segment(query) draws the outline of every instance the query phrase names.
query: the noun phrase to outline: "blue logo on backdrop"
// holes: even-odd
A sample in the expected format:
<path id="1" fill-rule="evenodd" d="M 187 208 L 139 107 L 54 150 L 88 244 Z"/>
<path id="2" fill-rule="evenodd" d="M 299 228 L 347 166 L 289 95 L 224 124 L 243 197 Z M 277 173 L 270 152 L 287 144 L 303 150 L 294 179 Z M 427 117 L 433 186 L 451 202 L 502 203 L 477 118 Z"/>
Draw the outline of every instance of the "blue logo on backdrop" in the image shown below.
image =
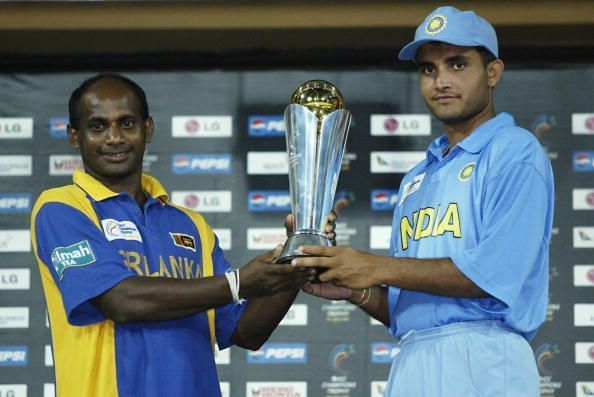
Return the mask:
<path id="1" fill-rule="evenodd" d="M 287 212 L 291 212 L 291 203 L 289 191 L 275 190 L 269 190 L 267 191 L 252 191 L 248 192 L 248 210 L 255 212 L 278 211 Z"/>
<path id="2" fill-rule="evenodd" d="M 391 363 L 394 357 L 398 354 L 399 350 L 398 344 L 394 343 L 371 343 L 371 359 L 372 363 Z"/>
<path id="3" fill-rule="evenodd" d="M 63 139 L 67 137 L 67 125 L 70 119 L 63 117 L 57 117 L 55 118 L 50 118 L 49 123 L 49 130 L 51 138 L 59 139 Z"/>
<path id="4" fill-rule="evenodd" d="M 377 211 L 390 211 L 394 209 L 397 203 L 397 196 L 398 192 L 397 190 L 379 189 L 374 189 L 371 193 L 371 209 Z"/>
<path id="5" fill-rule="evenodd" d="M 594 151 L 574 151 L 573 154 L 573 170 L 577 172 L 590 172 L 594 171 Z"/>
<path id="6" fill-rule="evenodd" d="M 13 213 L 26 213 L 30 211 L 31 197 L 31 193 L 0 193 L 0 214 Z"/>
<path id="7" fill-rule="evenodd" d="M 0 346 L 0 366 L 27 366 L 28 362 L 27 356 L 28 354 L 28 346 Z"/>
<path id="8" fill-rule="evenodd" d="M 177 154 L 173 156 L 172 163 L 172 172 L 175 174 L 231 174 L 231 154 Z"/>
<path id="9" fill-rule="evenodd" d="M 303 343 L 267 343 L 256 351 L 247 351 L 247 362 L 251 364 L 288 363 L 307 363 L 307 345 Z"/>
<path id="10" fill-rule="evenodd" d="M 254 137 L 280 137 L 285 135 L 284 115 L 257 115 L 255 116 L 250 116 L 248 120 L 248 135 Z"/>

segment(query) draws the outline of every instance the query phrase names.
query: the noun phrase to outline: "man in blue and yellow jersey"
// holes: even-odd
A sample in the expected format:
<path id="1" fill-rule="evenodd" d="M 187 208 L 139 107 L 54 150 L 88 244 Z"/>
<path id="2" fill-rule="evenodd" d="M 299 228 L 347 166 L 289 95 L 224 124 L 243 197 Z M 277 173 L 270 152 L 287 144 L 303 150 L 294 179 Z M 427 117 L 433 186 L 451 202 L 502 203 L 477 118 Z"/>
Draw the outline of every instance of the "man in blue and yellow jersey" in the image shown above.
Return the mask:
<path id="1" fill-rule="evenodd" d="M 225 258 L 214 233 L 201 215 L 172 204 L 165 190 L 157 180 L 141 172 L 144 151 L 153 134 L 153 123 L 144 92 L 136 83 L 120 75 L 99 75 L 85 81 L 73 93 L 69 102 L 70 120 L 68 135 L 71 142 L 81 153 L 85 170 L 74 172 L 73 184 L 44 191 L 35 205 L 32 217 L 32 239 L 47 302 L 52 335 L 58 397 L 221 396 L 213 353 L 214 342 L 222 349 L 234 344 L 251 349 L 259 348 L 278 324 L 292 303 L 300 286 L 310 278 L 309 270 L 299 270 L 289 265 L 271 265 L 280 249 L 255 258 L 239 270 L 232 270 Z M 333 215 L 328 230 L 333 238 L 334 219 Z"/>
<path id="2" fill-rule="evenodd" d="M 329 248 L 303 247 L 304 252 L 323 255 L 327 258 L 295 259 L 295 266 L 319 266 L 329 268 L 319 279 L 333 284 L 305 285 L 308 292 L 330 299 L 348 299 L 385 324 L 393 335 L 400 339 L 400 353 L 394 358 L 385 396 L 426 397 L 467 397 L 540 396 L 539 378 L 533 354 L 528 342 L 545 319 L 548 288 L 548 258 L 553 216 L 554 187 L 550 162 L 534 136 L 516 125 L 510 114 L 494 112 L 493 91 L 503 74 L 504 64 L 498 57 L 497 36 L 491 24 L 473 12 L 463 12 L 451 7 L 439 7 L 417 28 L 414 41 L 404 47 L 398 56 L 402 60 L 413 60 L 417 66 L 421 96 L 434 116 L 444 123 L 445 133 L 430 144 L 425 159 L 406 174 L 402 180 L 393 219 L 390 257 L 381 257 L 349 248 Z"/>

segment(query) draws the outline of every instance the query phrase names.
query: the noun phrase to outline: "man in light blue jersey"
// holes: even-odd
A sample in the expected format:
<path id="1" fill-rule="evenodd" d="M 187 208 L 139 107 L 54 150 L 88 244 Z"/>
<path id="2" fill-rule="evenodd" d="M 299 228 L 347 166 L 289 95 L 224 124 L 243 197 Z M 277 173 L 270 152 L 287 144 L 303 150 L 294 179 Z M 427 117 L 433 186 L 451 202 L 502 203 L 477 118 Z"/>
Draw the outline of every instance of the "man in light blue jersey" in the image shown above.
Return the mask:
<path id="1" fill-rule="evenodd" d="M 510 396 L 539 397 L 539 378 L 532 351 L 528 343 L 545 319 L 548 288 L 548 260 L 553 214 L 554 187 L 550 162 L 536 139 L 528 131 L 516 126 L 511 115 L 505 113 L 495 114 L 492 92 L 503 74 L 504 64 L 499 58 L 496 33 L 491 24 L 473 12 L 462 12 L 452 7 L 439 7 L 416 30 L 415 39 L 400 51 L 399 59 L 414 61 L 418 68 L 420 92 L 429 109 L 445 125 L 445 133 L 430 144 L 425 159 L 406 174 L 401 183 L 393 220 L 390 257 L 381 257 L 349 248 L 302 247 L 303 252 L 323 257 L 294 259 L 294 266 L 321 266 L 329 269 L 319 277 L 323 283 L 305 286 L 307 292 L 329 299 L 347 299 L 386 325 L 394 336 L 400 339 L 401 350 L 394 360 L 385 396 L 413 397 Z"/>

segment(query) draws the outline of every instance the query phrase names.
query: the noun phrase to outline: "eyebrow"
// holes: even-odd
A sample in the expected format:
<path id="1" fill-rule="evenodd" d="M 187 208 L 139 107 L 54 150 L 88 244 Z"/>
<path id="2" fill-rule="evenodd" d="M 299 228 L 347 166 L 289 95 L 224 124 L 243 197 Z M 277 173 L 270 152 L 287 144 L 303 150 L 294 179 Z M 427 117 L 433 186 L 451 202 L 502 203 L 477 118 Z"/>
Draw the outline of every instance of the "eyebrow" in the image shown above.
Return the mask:
<path id="1" fill-rule="evenodd" d="M 471 58 L 467 55 L 462 54 L 460 55 L 455 55 L 446 59 L 445 62 L 448 63 L 453 63 L 463 61 L 467 61 Z M 434 62 L 425 61 L 423 60 L 418 61 L 414 60 L 415 64 L 419 67 L 423 66 L 427 66 L 434 65 Z"/>

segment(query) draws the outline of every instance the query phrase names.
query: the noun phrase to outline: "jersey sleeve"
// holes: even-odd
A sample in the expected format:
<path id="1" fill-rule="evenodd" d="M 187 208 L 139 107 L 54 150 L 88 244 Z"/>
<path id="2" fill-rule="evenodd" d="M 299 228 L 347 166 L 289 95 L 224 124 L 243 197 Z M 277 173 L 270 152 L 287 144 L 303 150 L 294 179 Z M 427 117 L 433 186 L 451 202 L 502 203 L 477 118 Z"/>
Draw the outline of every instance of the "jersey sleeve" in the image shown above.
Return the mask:
<path id="1" fill-rule="evenodd" d="M 508 166 L 505 171 L 486 181 L 482 211 L 482 229 L 476 247 L 452 254 L 451 258 L 458 269 L 483 290 L 507 306 L 497 311 L 505 312 L 516 305 L 529 304 L 518 299 L 523 287 L 532 276 L 547 270 L 538 268 L 543 262 L 539 257 L 548 243 L 547 224 L 550 220 L 549 208 L 551 195 L 544 178 L 533 165 L 526 163 L 516 163 Z M 485 310 L 493 309 L 485 306 Z"/>
<path id="2" fill-rule="evenodd" d="M 247 303 L 240 305 L 233 303 L 232 303 L 216 308 L 216 325 L 215 327 L 217 343 L 220 349 L 224 349 L 232 345 L 231 338 L 236 328 L 237 324 L 247 305 Z M 222 250 L 219 245 L 218 238 L 215 238 L 215 243 L 212 255 L 214 270 L 214 275 L 222 275 L 228 270 L 233 268 L 226 259 Z"/>
<path id="3" fill-rule="evenodd" d="M 125 265 L 121 256 L 107 240 L 99 228 L 81 211 L 66 204 L 57 202 L 44 203 L 34 218 L 34 223 L 37 252 L 41 266 L 47 266 L 61 294 L 68 321 L 73 325 L 87 325 L 105 320 L 105 316 L 89 300 L 107 291 L 126 278 L 136 276 Z"/>
<path id="4" fill-rule="evenodd" d="M 392 223 L 389 252 L 392 257 L 397 256 L 399 242 L 400 240 L 400 228 L 399 224 L 400 218 L 400 207 L 397 202 L 394 210 Z M 401 290 L 400 288 L 393 286 L 388 286 L 388 306 L 390 317 L 390 322 L 389 329 L 391 334 L 396 335 L 396 320 L 394 315 L 400 294 Z M 398 193 L 398 201 L 399 203 L 402 192 L 402 183 Z"/>

